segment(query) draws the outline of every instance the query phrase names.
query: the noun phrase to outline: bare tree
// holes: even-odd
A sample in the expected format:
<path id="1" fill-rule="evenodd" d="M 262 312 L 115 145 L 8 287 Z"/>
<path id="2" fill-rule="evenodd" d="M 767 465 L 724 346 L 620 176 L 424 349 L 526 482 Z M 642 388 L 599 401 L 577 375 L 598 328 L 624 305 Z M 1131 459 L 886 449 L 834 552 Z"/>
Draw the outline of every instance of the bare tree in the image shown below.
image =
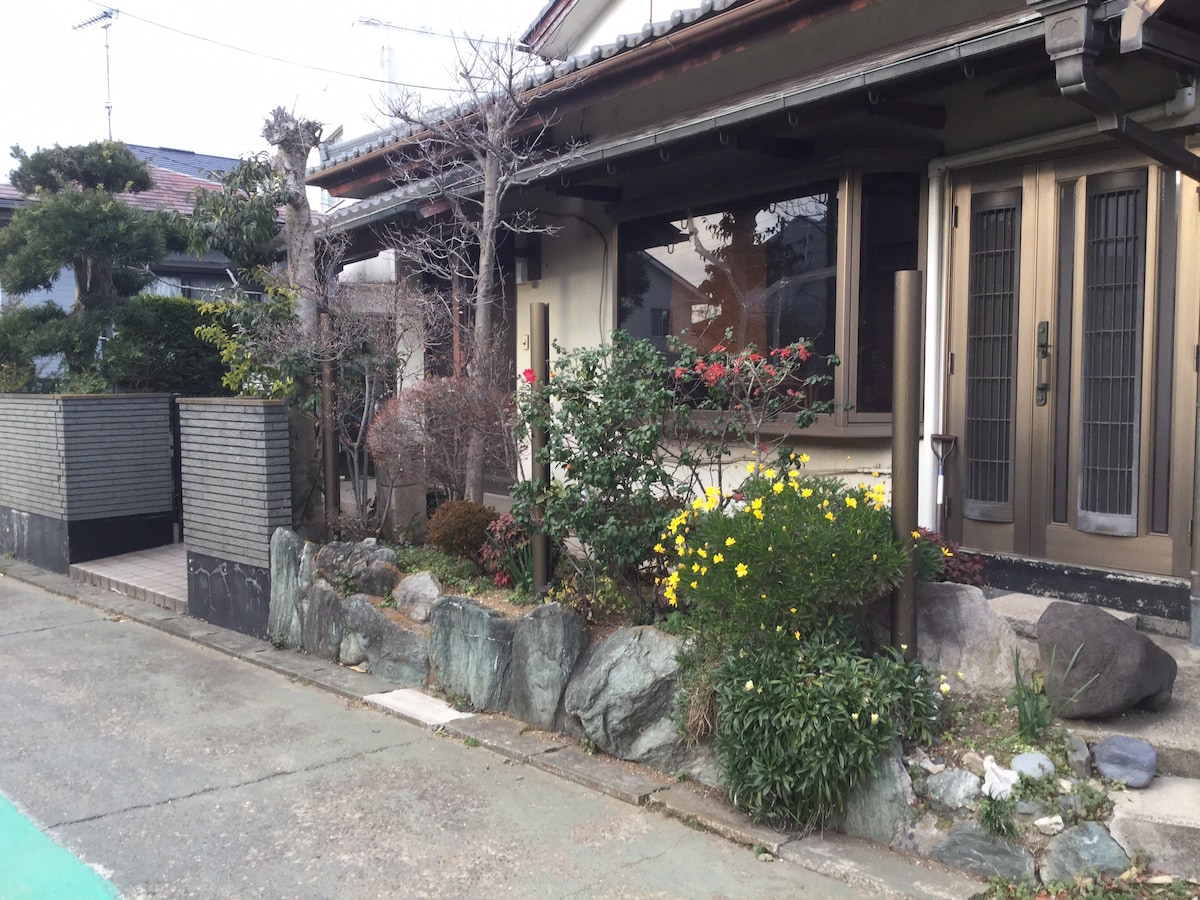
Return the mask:
<path id="1" fill-rule="evenodd" d="M 430 110 L 413 94 L 404 95 L 394 106 L 391 114 L 410 131 L 392 165 L 394 182 L 424 199 L 420 224 L 391 230 L 390 242 L 411 274 L 436 280 L 447 287 L 457 323 L 460 311 L 468 311 L 471 321 L 465 373 L 482 394 L 496 374 L 501 277 L 497 249 L 506 234 L 552 233 L 554 228 L 537 224 L 535 211 L 505 207 L 511 191 L 524 184 L 529 172 L 551 170 L 572 152 L 572 148 L 547 148 L 550 117 L 544 111 L 545 92 L 537 86 L 537 62 L 510 43 L 470 42 L 459 48 L 456 70 L 459 94 L 452 106 Z M 469 500 L 482 501 L 486 442 L 492 437 L 475 427 L 467 437 L 465 495 Z"/>

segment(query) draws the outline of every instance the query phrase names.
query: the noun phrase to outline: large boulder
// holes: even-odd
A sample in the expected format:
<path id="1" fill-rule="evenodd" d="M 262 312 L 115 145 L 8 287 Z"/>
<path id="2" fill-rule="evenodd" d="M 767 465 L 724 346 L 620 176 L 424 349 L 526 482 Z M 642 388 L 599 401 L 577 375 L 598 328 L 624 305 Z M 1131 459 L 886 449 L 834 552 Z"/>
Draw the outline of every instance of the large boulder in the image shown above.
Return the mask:
<path id="1" fill-rule="evenodd" d="M 428 622 L 433 604 L 442 594 L 441 584 L 432 572 L 418 572 L 403 578 L 393 592 L 397 610 L 417 622 L 423 623 Z"/>
<path id="2" fill-rule="evenodd" d="M 303 599 L 301 606 L 301 638 L 299 646 L 308 653 L 324 659 L 336 660 L 340 658 L 344 615 L 341 601 L 336 591 L 321 583 L 312 586 Z"/>
<path id="3" fill-rule="evenodd" d="M 514 624 L 498 612 L 470 599 L 446 596 L 439 599 L 432 607 L 430 623 L 430 662 L 434 682 L 451 694 L 466 700 L 476 709 L 501 711 L 508 707 Z"/>
<path id="4" fill-rule="evenodd" d="M 677 692 L 678 654 L 682 641 L 648 626 L 619 629 L 603 641 L 589 647 L 577 666 L 566 691 L 564 705 L 567 715 L 574 718 L 578 729 L 601 750 L 618 758 L 636 761 L 667 771 L 673 771 L 685 752 L 674 722 Z"/>
<path id="5" fill-rule="evenodd" d="M 342 648 L 344 653 L 353 654 L 356 648 L 364 657 L 366 664 L 371 672 L 391 682 L 408 687 L 420 687 L 425 685 L 429 672 L 429 638 L 418 631 L 406 629 L 390 619 L 363 594 L 356 594 L 344 603 L 344 630 L 349 640 L 343 639 Z"/>
<path id="6" fill-rule="evenodd" d="M 305 544 L 304 540 L 289 528 L 279 528 L 272 534 L 270 549 L 271 588 L 268 615 L 268 637 L 284 646 L 293 647 L 300 645 L 302 632 L 301 617 L 300 563 Z"/>
<path id="7" fill-rule="evenodd" d="M 1011 882 L 1034 881 L 1034 858 L 1023 848 L 987 832 L 974 822 L 961 822 L 951 827 L 945 838 L 932 851 L 933 858 L 947 865 L 962 869 L 977 876 L 988 878 L 1000 877 Z"/>
<path id="8" fill-rule="evenodd" d="M 588 639 L 581 616 L 554 603 L 540 606 L 517 621 L 513 636 L 512 665 L 508 713 L 519 719 L 545 729 L 554 729 L 562 698 L 577 660 L 587 645 Z"/>
<path id="9" fill-rule="evenodd" d="M 315 570 L 320 577 L 346 594 L 361 593 L 381 597 L 393 591 L 400 580 L 395 552 L 389 548 L 379 547 L 373 537 L 357 543 L 341 542 L 331 542 L 321 547 L 315 556 Z"/>
<path id="10" fill-rule="evenodd" d="M 847 835 L 863 838 L 887 846 L 897 842 L 916 818 L 915 801 L 911 778 L 904 764 L 899 747 L 894 744 L 890 751 L 880 757 L 872 774 L 854 790 L 846 802 L 844 811 L 834 824 Z"/>
<path id="11" fill-rule="evenodd" d="M 1117 841 L 1112 838 L 1104 827 L 1095 822 L 1088 821 L 1067 829 L 1051 839 L 1041 871 L 1042 880 L 1047 883 L 1069 881 L 1080 875 L 1119 874 L 1129 868 L 1130 860 Z"/>
<path id="12" fill-rule="evenodd" d="M 1007 695 L 1014 687 L 1013 652 L 1017 645 L 1017 638 L 1006 620 L 994 612 L 980 589 L 972 586 L 949 583 L 928 583 L 921 586 L 917 602 L 917 651 L 920 662 L 931 671 L 959 675 L 967 688 L 974 692 L 994 696 Z"/>
<path id="13" fill-rule="evenodd" d="M 1177 670 L 1176 661 L 1148 637 L 1120 621 L 1100 607 L 1056 601 L 1047 607 L 1038 622 L 1038 642 L 1042 671 L 1046 673 L 1046 693 L 1062 718 L 1108 718 L 1134 707 L 1160 711 L 1169 703 Z"/>

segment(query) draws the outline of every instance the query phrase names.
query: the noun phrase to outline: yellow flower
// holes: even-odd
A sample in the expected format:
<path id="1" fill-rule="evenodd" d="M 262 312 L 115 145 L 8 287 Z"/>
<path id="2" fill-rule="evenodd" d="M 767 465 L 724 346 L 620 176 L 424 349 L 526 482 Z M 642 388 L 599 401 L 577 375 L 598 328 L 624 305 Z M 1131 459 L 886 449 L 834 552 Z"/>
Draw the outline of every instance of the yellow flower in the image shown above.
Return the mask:
<path id="1" fill-rule="evenodd" d="M 712 560 L 713 564 L 719 564 L 723 562 L 724 558 L 723 554 L 718 552 L 713 555 Z"/>
<path id="2" fill-rule="evenodd" d="M 697 497 L 692 503 L 692 509 L 700 510 L 704 508 L 704 502 L 703 498 Z"/>
<path id="3" fill-rule="evenodd" d="M 662 554 L 666 552 L 664 546 L 660 543 L 658 543 L 654 546 L 653 551 L 658 554 Z"/>
<path id="4" fill-rule="evenodd" d="M 677 546 L 683 546 L 686 540 L 685 535 L 677 535 L 674 541 Z"/>
<path id="5" fill-rule="evenodd" d="M 736 539 L 732 536 L 730 536 L 725 539 L 725 546 L 732 546 L 736 544 Z"/>
<path id="6" fill-rule="evenodd" d="M 698 582 L 693 580 L 690 584 L 690 585 L 692 589 L 697 589 L 698 587 Z"/>
<path id="7" fill-rule="evenodd" d="M 697 548 L 695 553 L 702 558 L 706 558 L 708 554 L 706 549 L 702 548 Z"/>
<path id="8" fill-rule="evenodd" d="M 813 493 L 813 489 L 805 487 L 801 491 L 801 498 L 806 499 L 812 497 Z"/>
<path id="9" fill-rule="evenodd" d="M 788 478 L 794 480 L 798 479 L 801 475 L 797 469 L 792 469 L 787 472 Z"/>
<path id="10" fill-rule="evenodd" d="M 948 548 L 942 547 L 941 551 L 944 557 L 949 558 L 955 556 Z"/>
<path id="11" fill-rule="evenodd" d="M 859 715 L 856 711 L 856 713 L 852 713 L 851 716 L 852 720 L 857 721 L 859 717 Z"/>
<path id="12" fill-rule="evenodd" d="M 835 521 L 835 515 L 831 512 L 825 512 L 825 518 L 831 522 Z"/>
<path id="13" fill-rule="evenodd" d="M 794 631 L 794 636 L 797 641 L 801 640 L 801 632 L 799 631 Z"/>
<path id="14" fill-rule="evenodd" d="M 699 572 L 700 568 L 700 564 L 698 563 L 693 563 L 692 568 L 691 567 L 692 572 Z"/>
<path id="15" fill-rule="evenodd" d="M 947 695 L 950 691 L 950 687 L 948 683 L 943 682 L 940 686 L 939 690 L 940 690 L 943 695 Z"/>
<path id="16" fill-rule="evenodd" d="M 754 498 L 751 503 L 751 509 L 756 510 L 760 510 L 763 504 L 763 500 L 760 496 L 759 498 Z"/>
<path id="17" fill-rule="evenodd" d="M 792 607 L 791 606 L 790 611 L 793 615 L 797 613 L 797 607 Z M 765 594 L 764 597 L 765 599 Z"/>
<path id="18" fill-rule="evenodd" d="M 774 493 L 778 494 L 782 493 L 785 488 L 783 481 L 778 481 L 773 484 L 772 489 Z"/>
<path id="19" fill-rule="evenodd" d="M 821 507 L 825 508 L 829 507 L 830 503 L 830 502 L 827 498 L 822 501 Z"/>
<path id="20" fill-rule="evenodd" d="M 872 557 L 872 561 L 874 562 L 878 561 L 878 554 L 873 554 Z"/>
<path id="21" fill-rule="evenodd" d="M 878 713 L 871 713 L 871 724 L 874 725 L 878 723 L 879 717 Z"/>
<path id="22" fill-rule="evenodd" d="M 746 470 L 748 474 L 754 474 L 757 468 L 757 462 L 752 461 L 747 464 Z"/>
<path id="23" fill-rule="evenodd" d="M 918 540 L 921 536 L 920 532 L 917 530 L 915 530 L 911 532 L 911 536 L 914 538 L 918 538 Z"/>
<path id="24" fill-rule="evenodd" d="M 701 566 L 699 572 L 700 575 L 703 576 L 707 574 L 708 568 L 707 566 Z"/>
<path id="25" fill-rule="evenodd" d="M 799 458 L 799 459 L 802 464 L 807 463 L 811 460 L 807 453 L 802 453 Z"/>
<path id="26" fill-rule="evenodd" d="M 744 563 L 738 563 L 736 567 L 736 574 L 738 578 L 745 577 L 748 573 L 748 566 Z"/>
<path id="27" fill-rule="evenodd" d="M 777 625 L 775 631 L 776 629 L 776 633 L 781 633 L 783 629 L 781 625 Z"/>
<path id="28" fill-rule="evenodd" d="M 763 476 L 769 480 L 775 479 L 777 474 L 776 470 L 773 468 L 767 468 L 762 471 Z"/>
<path id="29" fill-rule="evenodd" d="M 877 470 L 873 470 L 871 474 L 872 474 L 872 477 L 877 478 L 881 477 L 880 476 L 880 472 Z"/>
<path id="30" fill-rule="evenodd" d="M 853 497 L 846 497 L 845 500 L 846 506 L 850 508 L 857 508 L 857 500 Z"/>
<path id="31" fill-rule="evenodd" d="M 752 680 L 747 680 L 745 684 L 745 690 L 750 691 L 754 690 L 754 684 Z"/>
<path id="32" fill-rule="evenodd" d="M 764 518 L 764 514 L 761 509 L 752 510 L 753 514 L 757 520 L 762 521 Z"/>

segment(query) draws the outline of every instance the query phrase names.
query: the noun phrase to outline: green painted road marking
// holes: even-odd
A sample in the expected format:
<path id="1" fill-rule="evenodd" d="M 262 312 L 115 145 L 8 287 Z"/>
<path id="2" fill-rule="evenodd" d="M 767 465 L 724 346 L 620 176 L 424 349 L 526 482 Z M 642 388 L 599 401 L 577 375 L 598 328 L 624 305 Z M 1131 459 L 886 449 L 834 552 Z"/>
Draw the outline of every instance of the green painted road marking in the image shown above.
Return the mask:
<path id="1" fill-rule="evenodd" d="M 44 834 L 0 794 L 0 897 L 4 900 L 59 900 L 64 897 L 73 900 L 113 900 L 121 895 L 112 884 Z"/>

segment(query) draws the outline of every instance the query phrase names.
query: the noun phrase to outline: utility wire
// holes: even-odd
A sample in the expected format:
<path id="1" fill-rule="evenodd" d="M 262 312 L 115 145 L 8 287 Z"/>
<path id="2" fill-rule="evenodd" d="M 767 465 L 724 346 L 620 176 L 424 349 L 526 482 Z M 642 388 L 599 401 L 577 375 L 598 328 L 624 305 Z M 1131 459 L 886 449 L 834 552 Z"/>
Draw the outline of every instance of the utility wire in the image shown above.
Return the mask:
<path id="1" fill-rule="evenodd" d="M 94 5 L 112 9 L 121 15 L 144 23 L 148 25 L 186 37 L 259 58 L 280 63 L 333 75 L 386 85 L 391 85 L 421 90 L 452 92 L 459 88 L 446 87 L 391 81 L 387 79 L 346 72 L 278 57 L 237 46 L 160 23 L 95 0 L 87 0 Z"/>

